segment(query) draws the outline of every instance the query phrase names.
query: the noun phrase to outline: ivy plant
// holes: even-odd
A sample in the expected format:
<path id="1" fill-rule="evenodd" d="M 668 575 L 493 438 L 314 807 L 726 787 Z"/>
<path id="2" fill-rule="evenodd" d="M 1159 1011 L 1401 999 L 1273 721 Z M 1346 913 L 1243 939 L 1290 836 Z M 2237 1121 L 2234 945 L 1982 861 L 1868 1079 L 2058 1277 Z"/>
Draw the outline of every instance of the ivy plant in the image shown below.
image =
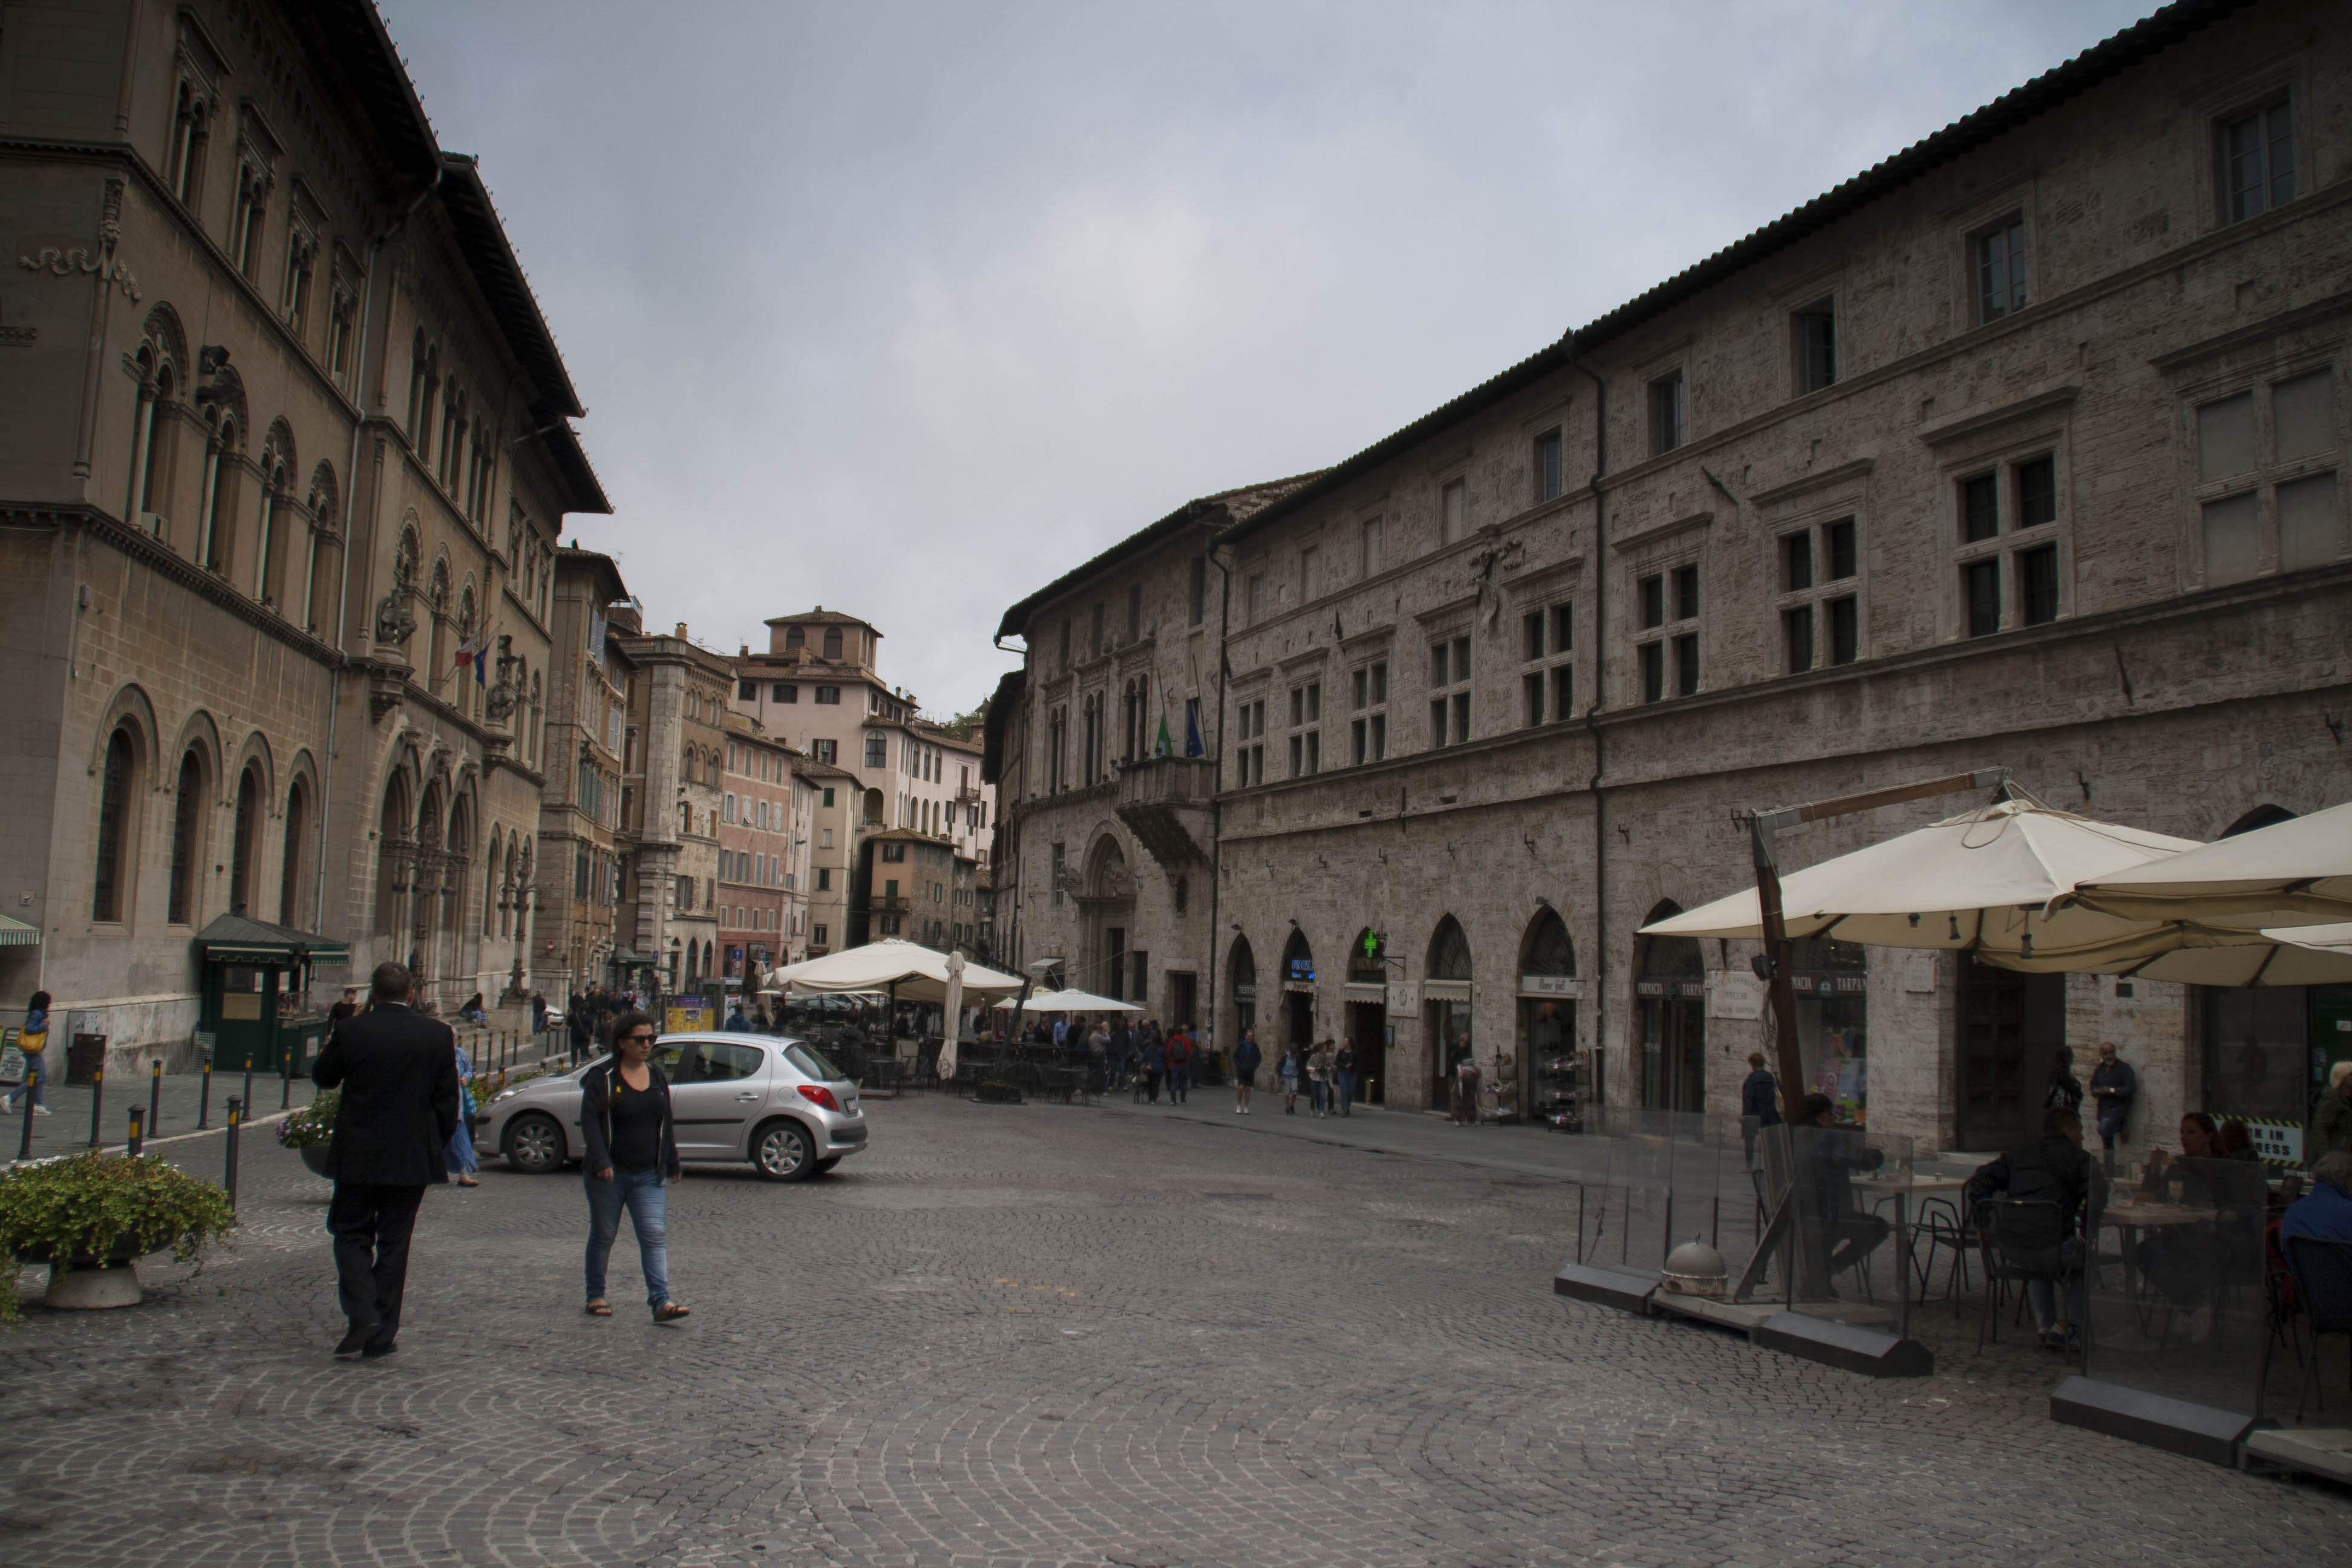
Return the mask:
<path id="1" fill-rule="evenodd" d="M 70 1263 L 77 1258 L 105 1258 L 125 1238 L 139 1255 L 169 1247 L 177 1260 L 199 1262 L 205 1245 L 225 1237 L 238 1222 L 223 1189 L 186 1174 L 160 1155 L 134 1157 L 94 1152 L 69 1158 L 18 1166 L 0 1173 L 0 1253 L 13 1254 L 19 1262 Z M 21 1306 L 11 1279 L 9 1289 L 0 1289 L 0 1321 L 14 1321 Z"/>
<path id="2" fill-rule="evenodd" d="M 277 1136 L 282 1147 L 296 1148 L 331 1142 L 340 1098 L 340 1090 L 327 1090 L 320 1093 L 310 1105 L 283 1118 L 278 1124 Z"/>

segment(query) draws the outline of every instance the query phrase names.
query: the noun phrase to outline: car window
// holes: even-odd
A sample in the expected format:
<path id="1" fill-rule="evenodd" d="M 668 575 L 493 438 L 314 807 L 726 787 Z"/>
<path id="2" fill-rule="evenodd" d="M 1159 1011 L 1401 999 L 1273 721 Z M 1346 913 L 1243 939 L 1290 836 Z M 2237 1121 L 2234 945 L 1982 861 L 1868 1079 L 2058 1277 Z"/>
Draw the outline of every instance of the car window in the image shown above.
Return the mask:
<path id="1" fill-rule="evenodd" d="M 821 1081 L 838 1081 L 846 1077 L 824 1057 L 803 1043 L 794 1042 L 786 1045 L 784 1048 L 788 1060 L 804 1075 Z"/>
<path id="2" fill-rule="evenodd" d="M 657 1042 L 650 1058 L 671 1083 L 693 1082 L 697 1065 L 698 1042 L 687 1040 L 676 1042 Z"/>
<path id="3" fill-rule="evenodd" d="M 696 1081 L 724 1081 L 753 1078 L 764 1070 L 765 1054 L 760 1047 L 714 1041 L 703 1044 L 700 1076 Z"/>

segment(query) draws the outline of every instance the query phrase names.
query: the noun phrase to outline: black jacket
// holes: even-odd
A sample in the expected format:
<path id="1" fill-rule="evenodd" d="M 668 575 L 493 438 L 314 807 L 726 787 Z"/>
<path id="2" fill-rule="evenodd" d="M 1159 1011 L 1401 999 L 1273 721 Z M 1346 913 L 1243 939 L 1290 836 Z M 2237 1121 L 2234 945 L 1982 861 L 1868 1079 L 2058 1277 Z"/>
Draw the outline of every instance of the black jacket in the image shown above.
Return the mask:
<path id="1" fill-rule="evenodd" d="M 1777 1080 L 1768 1069 L 1756 1068 L 1743 1080 L 1741 1093 L 1741 1115 L 1756 1118 L 1760 1128 L 1779 1125 L 1782 1119 L 1779 1109 Z"/>
<path id="2" fill-rule="evenodd" d="M 404 1186 L 446 1182 L 444 1154 L 460 1118 L 455 1036 L 449 1026 L 397 1005 L 384 1005 L 341 1022 L 317 1059 L 312 1076 L 319 1089 L 341 1090 L 327 1160 L 329 1176 L 339 1182 Z"/>
<path id="3" fill-rule="evenodd" d="M 2044 1134 L 2038 1142 L 2010 1152 L 1979 1168 L 1967 1184 L 1967 1196 L 1977 1205 L 1997 1196 L 2021 1203 L 2052 1203 L 2055 1212 L 2037 1211 L 2019 1216 L 2010 1228 L 2011 1250 L 2032 1257 L 2056 1247 L 2078 1230 L 2084 1210 L 2103 1179 L 2091 1157 L 2062 1134 Z"/>
<path id="4" fill-rule="evenodd" d="M 611 1168 L 611 1079 L 617 1059 L 609 1056 L 586 1070 L 581 1079 L 583 1093 L 580 1124 L 586 1147 L 585 1169 L 592 1174 Z M 668 1083 L 658 1067 L 648 1060 L 649 1089 L 659 1096 L 661 1106 L 659 1138 L 660 1168 L 666 1177 L 676 1178 L 683 1173 L 677 1144 Z"/>

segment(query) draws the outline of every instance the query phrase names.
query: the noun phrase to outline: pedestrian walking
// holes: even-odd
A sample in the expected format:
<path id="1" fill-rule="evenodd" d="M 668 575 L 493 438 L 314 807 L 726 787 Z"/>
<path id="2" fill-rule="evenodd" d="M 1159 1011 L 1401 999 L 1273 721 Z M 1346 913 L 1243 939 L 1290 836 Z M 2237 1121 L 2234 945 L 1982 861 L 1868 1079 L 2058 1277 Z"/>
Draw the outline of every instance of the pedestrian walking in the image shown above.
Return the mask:
<path id="1" fill-rule="evenodd" d="M 566 1014 L 566 1025 L 569 1042 L 571 1065 L 576 1068 L 586 1060 L 593 1040 L 593 1025 L 588 1004 L 584 998 L 575 996 Z"/>
<path id="2" fill-rule="evenodd" d="M 1255 1078 L 1262 1063 L 1262 1051 L 1255 1038 L 1254 1028 L 1245 1028 L 1234 1055 L 1234 1079 L 1236 1096 L 1235 1114 L 1249 1114 L 1255 1086 Z"/>
<path id="3" fill-rule="evenodd" d="M 1454 1082 L 1454 1121 L 1459 1125 L 1475 1125 L 1479 1120 L 1477 1101 L 1480 1076 L 1466 1032 L 1458 1037 Z"/>
<path id="4" fill-rule="evenodd" d="M 2074 1071 L 2071 1048 L 2060 1045 L 2055 1048 L 2053 1066 L 2045 1092 L 2044 1110 L 2063 1110 L 2079 1119 L 2080 1110 L 2084 1095 L 2084 1086 Z"/>
<path id="5" fill-rule="evenodd" d="M 1157 1104 L 1163 1078 L 1167 1072 L 1168 1061 L 1166 1048 L 1162 1043 L 1147 1033 L 1143 1037 L 1140 1051 L 1149 1103 Z"/>
<path id="6" fill-rule="evenodd" d="M 345 1019 L 356 1016 L 359 1011 L 357 987 L 347 986 L 342 989 L 341 999 L 331 1006 L 329 1014 L 330 1033 Z"/>
<path id="7" fill-rule="evenodd" d="M 319 1055 L 311 1075 L 319 1089 L 341 1089 L 325 1171 L 335 1183 L 327 1215 L 346 1331 L 334 1354 L 380 1358 L 396 1351 L 408 1256 L 415 1221 L 426 1185 L 446 1182 L 446 1150 L 458 1125 L 459 1098 L 455 1033 L 415 1009 L 414 981 L 405 966 L 385 962 L 372 972 L 369 1010 L 344 1021 Z"/>
<path id="8" fill-rule="evenodd" d="M 2102 1142 L 2104 1168 L 2108 1174 L 2114 1173 L 2116 1144 L 2126 1135 L 2131 1105 L 2137 1090 L 2136 1074 L 2130 1065 L 2119 1059 L 2116 1046 L 2110 1041 L 2099 1047 L 2099 1060 L 2090 1080 L 2097 1130 Z"/>
<path id="9" fill-rule="evenodd" d="M 461 1044 L 455 1047 L 455 1059 L 459 1089 L 459 1115 L 457 1127 L 445 1147 L 445 1167 L 461 1186 L 478 1187 L 478 1159 L 471 1138 L 470 1122 L 478 1109 L 469 1082 L 475 1069 L 469 1056 Z"/>
<path id="10" fill-rule="evenodd" d="M 1358 1060 L 1352 1037 L 1342 1038 L 1334 1059 L 1335 1085 L 1339 1104 L 1339 1115 L 1349 1118 L 1357 1087 Z"/>
<path id="11" fill-rule="evenodd" d="M 1741 1086 L 1741 1111 L 1745 1169 L 1754 1169 L 1756 1141 L 1760 1130 L 1780 1124 L 1777 1079 L 1766 1068 L 1766 1058 L 1757 1050 L 1747 1057 L 1750 1070 Z"/>
<path id="12" fill-rule="evenodd" d="M 547 1029 L 548 1003 L 542 993 L 534 990 L 530 998 L 531 1023 L 531 1032 L 535 1035 L 543 1035 Z"/>
<path id="13" fill-rule="evenodd" d="M 1189 1034 L 1179 1025 L 1169 1032 L 1164 1044 L 1164 1050 L 1168 1065 L 1168 1077 L 1171 1104 L 1187 1103 L 1196 1048 Z"/>
<path id="14" fill-rule="evenodd" d="M 1286 1116 L 1294 1114 L 1303 1065 L 1297 1044 L 1286 1045 L 1283 1056 L 1278 1060 L 1276 1070 L 1281 1086 Z"/>
<path id="15" fill-rule="evenodd" d="M 24 1080 L 6 1096 L 6 1109 L 14 1113 L 20 1095 L 28 1100 L 27 1115 L 47 1115 L 52 1113 L 45 1103 L 45 1086 L 47 1074 L 47 1047 L 50 1027 L 51 994 L 37 990 L 29 999 L 26 1015 L 16 1042 L 24 1061 Z"/>
<path id="16" fill-rule="evenodd" d="M 613 1315 L 605 1295 L 606 1268 L 624 1210 L 628 1213 L 638 1247 L 649 1309 L 657 1323 L 688 1317 L 689 1310 L 672 1300 L 667 1273 L 666 1183 L 682 1177 L 667 1079 L 650 1058 L 657 1031 L 651 1017 L 634 1010 L 616 1021 L 614 1053 L 583 1074 L 581 1124 L 586 1149 L 583 1178 L 592 1218 L 584 1262 L 587 1314 L 600 1318 Z"/>
<path id="17" fill-rule="evenodd" d="M 1333 1080 L 1335 1071 L 1336 1051 L 1333 1042 L 1328 1038 L 1316 1045 L 1308 1058 L 1307 1068 L 1310 1084 L 1310 1102 L 1312 1112 L 1317 1118 L 1329 1115 L 1334 1109 Z"/>

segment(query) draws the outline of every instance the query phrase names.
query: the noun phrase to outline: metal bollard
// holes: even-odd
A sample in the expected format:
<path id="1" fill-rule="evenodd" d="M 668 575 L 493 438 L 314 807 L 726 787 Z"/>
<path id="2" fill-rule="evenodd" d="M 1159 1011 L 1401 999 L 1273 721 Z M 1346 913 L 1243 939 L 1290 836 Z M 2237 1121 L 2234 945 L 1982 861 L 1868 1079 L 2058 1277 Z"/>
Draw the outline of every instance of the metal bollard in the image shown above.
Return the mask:
<path id="1" fill-rule="evenodd" d="M 160 1059 L 151 1059 L 151 1095 L 145 1124 L 151 1133 L 160 1126 L 160 1093 L 162 1072 L 162 1063 Z"/>
<path id="2" fill-rule="evenodd" d="M 239 1142 L 242 1102 L 237 1097 L 230 1097 L 226 1103 L 226 1120 L 224 1185 L 234 1210 L 236 1203 L 237 1192 Z"/>
<path id="3" fill-rule="evenodd" d="M 291 1061 L 291 1052 L 281 1054 L 281 1110 L 290 1109 Z"/>
<path id="4" fill-rule="evenodd" d="M 248 1112 L 253 1101 L 253 1058 L 249 1051 L 245 1058 L 243 1092 L 240 1103 Z"/>
<path id="5" fill-rule="evenodd" d="M 102 1067 L 94 1069 L 92 1080 L 93 1098 L 89 1144 L 93 1150 L 102 1147 L 101 1131 L 103 1070 Z"/>
<path id="6" fill-rule="evenodd" d="M 34 1100 L 31 1072 L 28 1065 L 23 1096 L 22 1123 L 17 1158 L 19 1162 L 29 1161 L 31 1154 L 32 1131 L 34 1117 Z"/>
<path id="7" fill-rule="evenodd" d="M 212 1066 L 208 1058 L 201 1066 L 200 1100 L 198 1131 L 208 1129 L 209 1093 Z"/>
<path id="8" fill-rule="evenodd" d="M 133 1158 L 137 1158 L 142 1154 L 143 1143 L 142 1109 L 134 1105 L 128 1110 L 129 1131 L 127 1142 L 127 1153 Z"/>

